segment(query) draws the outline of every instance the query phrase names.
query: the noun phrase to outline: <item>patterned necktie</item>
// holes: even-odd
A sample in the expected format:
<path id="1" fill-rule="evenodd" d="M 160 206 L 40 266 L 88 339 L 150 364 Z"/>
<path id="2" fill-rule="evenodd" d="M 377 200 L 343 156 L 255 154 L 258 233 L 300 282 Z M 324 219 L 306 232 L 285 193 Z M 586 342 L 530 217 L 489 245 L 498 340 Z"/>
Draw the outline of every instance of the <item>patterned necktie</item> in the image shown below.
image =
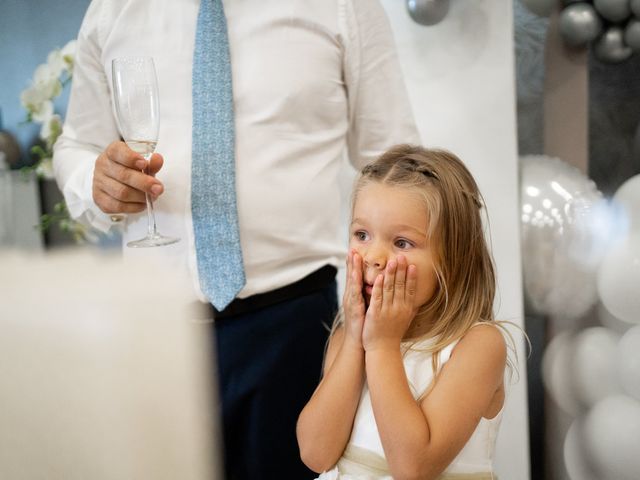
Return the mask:
<path id="1" fill-rule="evenodd" d="M 231 69 L 226 21 L 221 0 L 201 0 L 198 18 L 193 62 L 192 91 L 193 120 L 192 133 L 192 181 L 191 202 L 199 278 L 203 292 L 217 310 L 223 310 L 236 296 L 245 284 L 245 280 L 239 236 L 235 186 L 235 143 Z"/>

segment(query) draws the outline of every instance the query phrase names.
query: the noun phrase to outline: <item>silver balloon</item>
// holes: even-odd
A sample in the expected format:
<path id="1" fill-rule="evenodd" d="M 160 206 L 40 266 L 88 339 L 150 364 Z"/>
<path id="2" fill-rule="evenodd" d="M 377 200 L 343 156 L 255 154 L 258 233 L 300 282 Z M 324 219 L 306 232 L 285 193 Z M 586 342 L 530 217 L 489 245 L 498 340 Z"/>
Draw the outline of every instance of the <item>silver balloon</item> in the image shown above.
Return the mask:
<path id="1" fill-rule="evenodd" d="M 416 23 L 427 26 L 433 25 L 439 23 L 447 14 L 449 10 L 450 4 L 449 0 L 407 0 L 407 8 L 411 17 Z"/>
<path id="2" fill-rule="evenodd" d="M 543 17 L 549 16 L 555 4 L 555 0 L 522 0 L 522 2 L 528 10 L 537 15 Z"/>
<path id="3" fill-rule="evenodd" d="M 564 8 L 560 14 L 559 23 L 559 30 L 564 40 L 571 46 L 582 46 L 596 39 L 601 32 L 602 28 L 602 22 L 599 16 L 595 10 L 590 4 L 584 3 L 575 3 Z"/>
<path id="4" fill-rule="evenodd" d="M 640 0 L 630 0 L 630 8 L 632 12 L 636 17 L 640 17 Z"/>
<path id="5" fill-rule="evenodd" d="M 633 18 L 627 24 L 624 31 L 624 40 L 625 44 L 631 48 L 635 52 L 640 51 L 640 20 Z"/>
<path id="6" fill-rule="evenodd" d="M 594 8 L 607 20 L 614 22 L 621 22 L 625 20 L 629 17 L 631 12 L 630 9 L 629 0 L 594 0 Z"/>
<path id="7" fill-rule="evenodd" d="M 608 28 L 602 36 L 595 42 L 594 52 L 595 56 L 601 61 L 608 63 L 619 63 L 626 60 L 632 55 L 633 51 L 631 48 L 624 43 L 624 33 L 621 27 L 613 26 Z"/>
<path id="8" fill-rule="evenodd" d="M 606 234 L 609 230 L 607 205 L 593 182 L 576 168 L 558 159 L 545 156 L 526 156 L 521 158 L 521 225 L 524 283 L 525 295 L 528 305 L 537 312 L 568 320 L 578 318 L 589 310 L 597 301 L 596 286 L 597 268 L 608 247 Z"/>

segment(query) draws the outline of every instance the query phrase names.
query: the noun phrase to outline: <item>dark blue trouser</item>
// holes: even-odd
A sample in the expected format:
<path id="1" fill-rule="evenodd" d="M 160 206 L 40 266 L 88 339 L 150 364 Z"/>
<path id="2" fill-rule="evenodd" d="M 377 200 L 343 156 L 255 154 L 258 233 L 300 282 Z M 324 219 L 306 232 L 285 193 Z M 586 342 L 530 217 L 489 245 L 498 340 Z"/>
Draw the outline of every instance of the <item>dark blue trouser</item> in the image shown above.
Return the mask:
<path id="1" fill-rule="evenodd" d="M 295 431 L 297 417 L 315 389 L 320 379 L 323 354 L 330 326 L 337 310 L 337 287 L 334 281 L 330 286 L 311 294 L 271 306 L 252 313 L 216 320 L 215 327 L 222 413 L 226 480 L 249 480 L 272 479 L 301 480 L 314 478 L 315 474 L 305 467 L 300 458 Z"/>

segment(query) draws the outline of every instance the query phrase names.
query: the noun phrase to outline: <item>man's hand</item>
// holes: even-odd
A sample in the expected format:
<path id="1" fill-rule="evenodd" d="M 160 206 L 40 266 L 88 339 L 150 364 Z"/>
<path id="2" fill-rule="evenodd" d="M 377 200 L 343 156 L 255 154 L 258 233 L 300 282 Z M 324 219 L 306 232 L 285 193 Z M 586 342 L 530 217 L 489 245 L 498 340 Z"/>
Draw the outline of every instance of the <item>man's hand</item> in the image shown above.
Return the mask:
<path id="1" fill-rule="evenodd" d="M 151 199 L 156 199 L 163 191 L 163 184 L 153 176 L 162 168 L 164 158 L 159 154 L 153 154 L 148 163 L 141 154 L 139 154 L 130 149 L 124 142 L 117 141 L 110 144 L 106 149 L 96 160 L 93 178 L 93 199 L 97 206 L 104 212 L 108 214 L 129 213 L 138 213 L 146 209 L 145 192 L 151 195 Z"/>

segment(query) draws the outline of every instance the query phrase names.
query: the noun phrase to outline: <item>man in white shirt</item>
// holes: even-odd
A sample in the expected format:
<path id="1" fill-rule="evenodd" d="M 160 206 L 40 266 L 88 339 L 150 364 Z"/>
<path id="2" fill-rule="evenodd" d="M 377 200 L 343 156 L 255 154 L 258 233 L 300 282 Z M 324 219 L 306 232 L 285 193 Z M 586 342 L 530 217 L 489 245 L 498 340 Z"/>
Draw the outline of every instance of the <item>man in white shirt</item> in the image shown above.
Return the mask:
<path id="1" fill-rule="evenodd" d="M 353 165 L 360 167 L 393 144 L 418 141 L 387 18 L 377 0 L 225 0 L 224 7 L 228 27 L 235 116 L 235 174 L 241 246 L 246 282 L 237 299 L 223 312 L 213 310 L 223 415 L 227 478 L 312 478 L 300 461 L 295 438 L 296 418 L 318 383 L 326 334 L 325 325 L 330 325 L 337 308 L 335 274 L 344 257 L 346 245 L 340 234 L 338 171 L 345 151 Z M 124 242 L 144 237 L 147 225 L 143 192 L 153 195 L 158 228 L 163 234 L 182 238 L 177 244 L 149 249 L 125 249 L 125 256 L 144 255 L 189 275 L 201 300 L 208 303 L 200 288 L 190 204 L 192 119 L 191 112 L 192 65 L 199 0 L 92 0 L 80 30 L 72 90 L 63 133 L 55 147 L 54 170 L 72 216 L 105 231 L 121 220 L 124 224 Z M 161 124 L 156 152 L 148 168 L 153 177 L 140 172 L 139 157 L 120 142 L 112 105 L 111 59 L 129 55 L 153 56 L 159 80 Z"/>

